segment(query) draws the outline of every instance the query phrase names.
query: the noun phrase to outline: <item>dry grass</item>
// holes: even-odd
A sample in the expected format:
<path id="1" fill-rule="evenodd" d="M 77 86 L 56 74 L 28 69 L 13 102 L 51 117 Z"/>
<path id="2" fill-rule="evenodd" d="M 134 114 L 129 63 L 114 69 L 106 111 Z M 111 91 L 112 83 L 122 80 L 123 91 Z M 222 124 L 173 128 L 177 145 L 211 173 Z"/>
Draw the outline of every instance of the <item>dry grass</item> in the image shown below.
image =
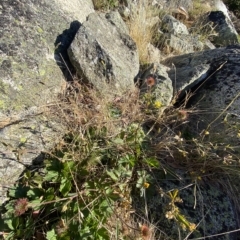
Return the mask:
<path id="1" fill-rule="evenodd" d="M 56 107 L 61 109 L 60 115 L 63 123 L 65 122 L 72 131 L 79 128 L 93 126 L 95 126 L 100 129 L 106 127 L 111 135 L 113 134 L 123 127 L 127 125 L 131 122 L 137 122 L 142 121 L 143 116 L 141 110 L 141 104 L 139 100 L 139 89 L 135 88 L 126 93 L 121 95 L 121 96 L 110 93 L 101 94 L 100 92 L 93 88 L 89 86 L 83 85 L 76 80 L 73 84 L 69 85 L 69 88 L 64 96 L 62 96 L 63 100 L 61 105 Z"/>
<path id="2" fill-rule="evenodd" d="M 135 42 L 136 43 L 139 54 L 139 56 L 140 64 L 144 64 L 149 62 L 149 58 L 148 51 L 147 47 L 149 43 L 151 43 L 157 30 L 156 25 L 157 27 L 158 21 L 159 9 L 155 8 L 145 0 L 140 0 L 135 7 L 130 16 L 130 18 L 128 22 L 127 22 L 129 29 L 130 35 Z"/>
<path id="3" fill-rule="evenodd" d="M 202 0 L 194 0 L 193 3 L 193 8 L 189 13 L 190 20 L 195 20 L 202 15 L 208 12 L 213 10 L 213 9 L 211 5 L 208 1 Z"/>
<path id="4" fill-rule="evenodd" d="M 94 9 L 97 10 L 106 9 L 104 10 L 111 9 L 118 6 L 119 2 L 118 0 L 93 0 Z"/>

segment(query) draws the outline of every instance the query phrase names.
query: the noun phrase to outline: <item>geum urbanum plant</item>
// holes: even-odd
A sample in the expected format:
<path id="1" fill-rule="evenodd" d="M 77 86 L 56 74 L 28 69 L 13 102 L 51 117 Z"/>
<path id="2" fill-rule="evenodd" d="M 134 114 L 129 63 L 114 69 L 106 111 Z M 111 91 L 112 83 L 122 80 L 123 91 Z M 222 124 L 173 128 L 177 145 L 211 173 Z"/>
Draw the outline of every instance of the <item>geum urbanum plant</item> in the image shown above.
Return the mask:
<path id="1" fill-rule="evenodd" d="M 15 187 L 9 191 L 10 200 L 5 206 L 5 212 L 3 218 L 6 225 L 4 236 L 5 239 L 40 239 L 41 237 L 45 239 L 110 239 L 112 233 L 108 226 L 108 219 L 114 215 L 115 207 L 127 209 L 131 208 L 131 200 L 130 195 L 132 183 L 142 192 L 146 187 L 147 182 L 149 178 L 147 172 L 143 169 L 143 165 L 157 166 L 157 161 L 153 159 L 146 159 L 141 162 L 143 144 L 145 136 L 138 124 L 131 124 L 126 130 L 122 131 L 113 138 L 107 138 L 107 128 L 98 129 L 91 127 L 86 131 L 84 136 L 75 133 L 71 133 L 65 136 L 64 142 L 57 146 L 55 151 L 51 154 L 46 155 L 43 168 L 36 171 L 27 170 Z"/>

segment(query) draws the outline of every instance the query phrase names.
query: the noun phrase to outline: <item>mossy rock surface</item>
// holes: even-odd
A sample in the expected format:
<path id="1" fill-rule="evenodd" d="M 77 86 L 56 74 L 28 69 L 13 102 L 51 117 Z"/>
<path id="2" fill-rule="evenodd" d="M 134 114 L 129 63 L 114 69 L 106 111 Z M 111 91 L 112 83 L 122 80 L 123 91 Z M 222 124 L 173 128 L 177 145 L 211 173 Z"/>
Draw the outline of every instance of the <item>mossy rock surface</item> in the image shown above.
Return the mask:
<path id="1" fill-rule="evenodd" d="M 34 0 L 12 1 L 5 0 L 0 3 L 0 65 L 0 88 L 1 92 L 0 99 L 0 106 L 1 112 L 21 111 L 31 106 L 40 106 L 49 102 L 55 99 L 61 88 L 63 78 L 61 70 L 56 63 L 55 48 L 56 39 L 62 32 L 70 27 L 70 23 L 74 20 L 79 20 L 68 16 L 61 10 L 60 5 L 52 1 L 38 1 Z M 82 13 L 82 15 L 86 17 L 86 13 Z M 60 43 L 66 45 L 66 41 Z"/>
<path id="2" fill-rule="evenodd" d="M 92 2 L 89 0 L 75 0 L 71 1 L 59 0 L 47 1 L 49 0 L 23 0 L 19 1 L 11 0 L 2 0 L 0 3 L 0 140 L 0 186 L 11 186 L 16 180 L 26 164 L 30 165 L 34 159 L 38 159 L 41 155 L 41 151 L 48 151 L 55 143 L 60 136 L 63 129 L 60 123 L 54 118 L 50 118 L 44 115 L 49 105 L 54 105 L 58 101 L 58 97 L 66 85 L 66 81 L 63 72 L 64 64 L 62 65 L 60 54 L 64 55 L 75 33 L 81 22 L 85 21 L 88 14 L 94 11 Z M 0 194 L 4 200 L 5 192 L 4 188 L 2 188 Z"/>

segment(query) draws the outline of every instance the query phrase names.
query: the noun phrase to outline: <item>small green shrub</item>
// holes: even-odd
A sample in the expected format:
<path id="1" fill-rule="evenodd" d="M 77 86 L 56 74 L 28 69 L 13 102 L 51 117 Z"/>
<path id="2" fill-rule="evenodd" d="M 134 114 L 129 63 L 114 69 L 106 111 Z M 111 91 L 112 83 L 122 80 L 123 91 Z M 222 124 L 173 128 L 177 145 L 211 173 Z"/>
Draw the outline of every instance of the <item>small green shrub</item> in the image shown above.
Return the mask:
<path id="1" fill-rule="evenodd" d="M 134 173 L 136 166 L 140 167 L 146 164 L 150 167 L 156 167 L 158 162 L 153 159 L 145 159 L 140 163 L 142 152 L 142 146 L 145 136 L 140 127 L 136 124 L 132 124 L 126 130 L 122 131 L 113 139 L 107 139 L 106 128 L 100 130 L 90 127 L 83 138 L 76 134 L 65 135 L 64 146 L 58 146 L 53 154 L 46 157 L 44 169 L 44 173 L 36 172 L 26 171 L 20 181 L 9 192 L 10 201 L 5 206 L 6 211 L 3 217 L 4 222 L 6 226 L 5 233 L 5 239 L 32 239 L 38 236 L 42 236 L 49 240 L 58 239 L 110 239 L 110 235 L 107 226 L 108 219 L 114 214 L 116 204 L 125 208 L 130 207 L 131 203 L 129 194 L 131 190 L 129 183 L 135 183 L 137 189 L 143 192 L 146 184 L 149 180 L 149 176 L 144 169 L 138 170 Z M 71 153 L 69 146 L 75 150 Z"/>

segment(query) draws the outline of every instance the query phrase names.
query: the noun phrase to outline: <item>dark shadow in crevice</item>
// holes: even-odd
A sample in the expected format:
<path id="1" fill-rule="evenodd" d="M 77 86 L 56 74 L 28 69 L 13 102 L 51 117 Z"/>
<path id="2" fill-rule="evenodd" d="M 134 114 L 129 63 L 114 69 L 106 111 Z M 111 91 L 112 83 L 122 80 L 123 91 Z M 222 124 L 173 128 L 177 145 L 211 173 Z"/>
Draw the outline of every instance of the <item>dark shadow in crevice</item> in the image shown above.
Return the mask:
<path id="1" fill-rule="evenodd" d="M 80 22 L 76 20 L 77 21 L 73 21 L 70 25 L 70 28 L 65 30 L 59 35 L 58 35 L 54 44 L 55 46 L 54 58 L 55 58 L 57 64 L 61 70 L 64 76 L 67 81 L 72 81 L 74 76 L 76 75 L 76 72 L 70 60 L 68 55 L 67 50 L 71 44 L 77 32 L 81 26 Z"/>

